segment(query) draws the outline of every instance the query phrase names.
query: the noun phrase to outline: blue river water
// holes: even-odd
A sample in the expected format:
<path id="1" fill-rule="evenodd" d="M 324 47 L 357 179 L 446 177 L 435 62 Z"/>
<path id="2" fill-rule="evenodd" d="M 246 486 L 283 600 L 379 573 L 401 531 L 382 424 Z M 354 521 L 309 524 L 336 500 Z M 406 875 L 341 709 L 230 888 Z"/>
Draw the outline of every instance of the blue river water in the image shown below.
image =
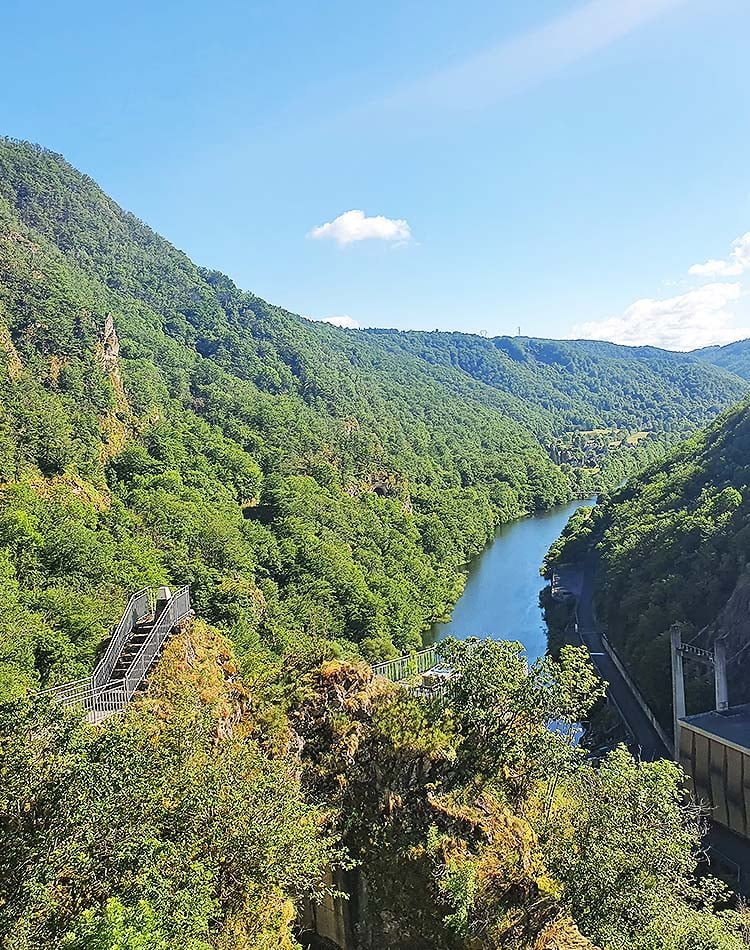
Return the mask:
<path id="1" fill-rule="evenodd" d="M 451 636 L 462 639 L 472 636 L 520 641 L 524 645 L 530 662 L 544 654 L 547 646 L 546 629 L 539 604 L 539 594 L 545 583 L 538 571 L 549 546 L 559 536 L 573 511 L 580 506 L 594 504 L 594 499 L 587 501 L 575 501 L 540 514 L 506 524 L 499 528 L 493 541 L 469 565 L 466 585 L 449 621 L 434 625 L 432 633 L 435 639 Z"/>

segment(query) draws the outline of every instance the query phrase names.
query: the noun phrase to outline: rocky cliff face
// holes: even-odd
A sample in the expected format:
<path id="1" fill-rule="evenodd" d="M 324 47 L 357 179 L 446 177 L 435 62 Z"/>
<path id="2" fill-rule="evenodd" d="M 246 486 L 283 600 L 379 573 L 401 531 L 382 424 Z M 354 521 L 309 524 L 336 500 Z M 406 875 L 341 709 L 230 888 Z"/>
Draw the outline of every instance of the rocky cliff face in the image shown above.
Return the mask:
<path id="1" fill-rule="evenodd" d="M 736 585 L 725 606 L 707 632 L 709 640 L 713 643 L 716 639 L 725 638 L 728 666 L 729 699 L 731 704 L 750 702 L 750 633 L 750 569 L 739 575 Z"/>
<path id="2" fill-rule="evenodd" d="M 133 420 L 122 377 L 120 359 L 120 343 L 112 314 L 107 312 L 96 352 L 99 363 L 108 376 L 113 390 L 113 401 L 109 409 L 101 420 L 102 444 L 100 455 L 102 461 L 106 462 L 113 458 L 125 448 L 132 426 Z"/>
<path id="3" fill-rule="evenodd" d="M 107 314 L 104 325 L 101 344 L 102 354 L 102 361 L 105 371 L 110 372 L 114 371 L 118 366 L 120 351 L 120 344 L 116 331 L 113 317 L 111 314 Z"/>

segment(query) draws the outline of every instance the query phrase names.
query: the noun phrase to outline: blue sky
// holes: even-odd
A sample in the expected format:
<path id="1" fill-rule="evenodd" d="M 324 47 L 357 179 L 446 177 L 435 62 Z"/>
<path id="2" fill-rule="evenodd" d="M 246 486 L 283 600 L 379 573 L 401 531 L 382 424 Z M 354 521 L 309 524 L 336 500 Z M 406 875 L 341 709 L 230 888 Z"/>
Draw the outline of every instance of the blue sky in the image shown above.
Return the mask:
<path id="1" fill-rule="evenodd" d="M 312 318 L 345 317 L 361 325 L 432 329 L 556 336 L 582 335 L 681 348 L 750 336 L 750 220 L 750 4 L 745 0 L 540 0 L 506 3 L 444 0 L 213 2 L 46 3 L 5 0 L 0 78 L 1 131 L 59 150 L 118 200 L 202 264 L 223 270 L 245 288 Z"/>

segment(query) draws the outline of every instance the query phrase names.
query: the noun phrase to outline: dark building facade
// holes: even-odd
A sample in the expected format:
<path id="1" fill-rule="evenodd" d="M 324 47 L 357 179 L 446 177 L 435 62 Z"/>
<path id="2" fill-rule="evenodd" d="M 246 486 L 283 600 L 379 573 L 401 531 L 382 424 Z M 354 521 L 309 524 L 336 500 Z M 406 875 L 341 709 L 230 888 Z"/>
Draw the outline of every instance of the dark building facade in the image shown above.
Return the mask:
<path id="1" fill-rule="evenodd" d="M 690 780 L 696 800 L 705 804 L 711 809 L 711 819 L 741 836 L 750 839 L 750 704 L 746 704 L 679 719 L 679 761 Z"/>

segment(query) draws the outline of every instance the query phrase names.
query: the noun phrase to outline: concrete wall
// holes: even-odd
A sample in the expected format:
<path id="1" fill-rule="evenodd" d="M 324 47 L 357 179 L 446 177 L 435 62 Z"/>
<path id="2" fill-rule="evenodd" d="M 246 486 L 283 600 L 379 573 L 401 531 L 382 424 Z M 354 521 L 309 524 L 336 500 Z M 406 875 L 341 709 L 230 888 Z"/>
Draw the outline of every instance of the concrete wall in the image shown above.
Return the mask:
<path id="1" fill-rule="evenodd" d="M 332 950 L 353 950 L 354 944 L 349 903 L 344 896 L 326 895 L 321 901 L 307 902 L 300 919 L 301 929 L 300 940 L 304 946 L 321 950 L 326 947 Z M 328 872 L 324 882 L 340 891 L 344 890 L 342 876 Z"/>
<path id="2" fill-rule="evenodd" d="M 368 895 L 366 878 L 357 869 L 349 871 L 326 872 L 325 882 L 337 892 L 318 901 L 307 901 L 298 920 L 298 939 L 302 946 L 311 950 L 353 950 L 361 946 L 370 946 L 368 939 Z"/>
<path id="3" fill-rule="evenodd" d="M 602 645 L 623 677 L 635 699 L 661 739 L 669 753 L 674 755 L 674 743 L 672 737 L 668 735 L 646 702 L 637 686 L 628 672 L 614 648 L 606 636 L 602 634 Z"/>

